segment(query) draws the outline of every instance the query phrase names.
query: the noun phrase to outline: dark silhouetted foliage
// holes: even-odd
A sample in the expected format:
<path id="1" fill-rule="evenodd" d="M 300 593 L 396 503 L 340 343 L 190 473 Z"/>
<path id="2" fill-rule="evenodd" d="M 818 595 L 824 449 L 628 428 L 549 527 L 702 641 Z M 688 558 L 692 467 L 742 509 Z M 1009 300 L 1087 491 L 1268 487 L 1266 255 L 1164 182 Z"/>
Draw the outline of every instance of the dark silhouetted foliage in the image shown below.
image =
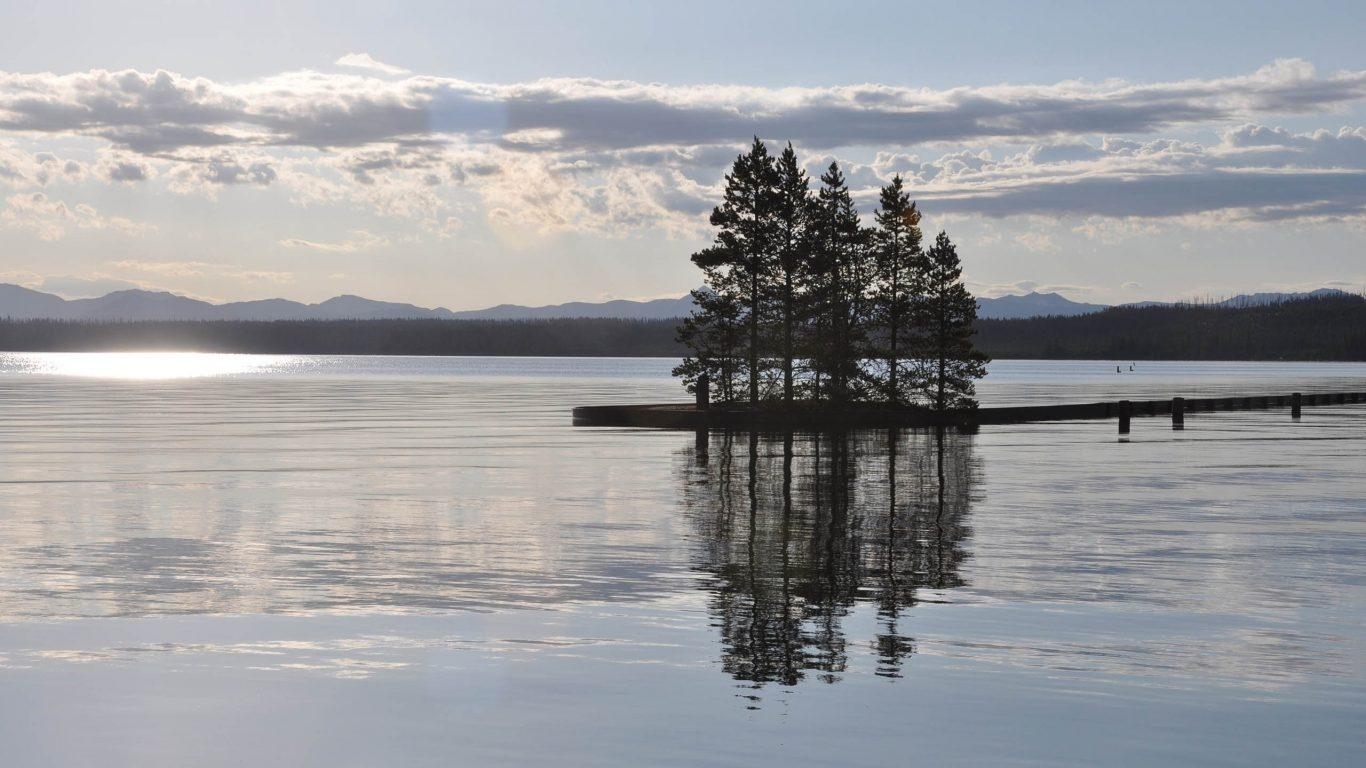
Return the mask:
<path id="1" fill-rule="evenodd" d="M 941 264 L 928 258 L 920 246 L 919 214 L 898 176 L 883 190 L 874 228 L 864 226 L 840 167 L 832 161 L 814 193 L 790 143 L 775 161 L 757 137 L 750 151 L 737 157 L 726 179 L 724 199 L 710 217 L 717 231 L 712 245 L 691 257 L 703 273 L 705 288 L 693 293 L 698 309 L 679 326 L 677 337 L 689 353 L 674 372 L 693 393 L 702 377 L 715 382 L 717 399 L 728 403 L 778 400 L 790 407 L 796 399 L 840 405 L 871 401 L 942 408 L 974 406 L 972 380 L 985 374 L 982 357 L 971 344 L 975 303 L 962 282 L 955 251 L 950 244 L 939 252 L 949 258 Z"/>

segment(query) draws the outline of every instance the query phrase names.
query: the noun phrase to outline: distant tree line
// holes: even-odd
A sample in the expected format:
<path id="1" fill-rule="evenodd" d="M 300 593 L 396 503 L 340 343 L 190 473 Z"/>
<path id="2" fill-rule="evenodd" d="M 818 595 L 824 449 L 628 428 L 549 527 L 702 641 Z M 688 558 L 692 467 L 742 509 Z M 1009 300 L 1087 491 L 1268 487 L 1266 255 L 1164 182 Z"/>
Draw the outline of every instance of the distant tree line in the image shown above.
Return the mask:
<path id="1" fill-rule="evenodd" d="M 1276 360 L 1329 361 L 1366 361 L 1366 298 L 1354 294 L 1300 299 L 1260 306 L 1226 307 L 1191 305 L 1140 307 L 1118 307 L 1087 315 L 1006 320 L 979 320 L 977 343 L 996 358 L 1061 359 Z"/>
<path id="2" fill-rule="evenodd" d="M 533 320 L 391 320 L 90 322 L 84 321 L 0 319 L 0 351 L 72 351 L 169 350 L 274 354 L 316 354 L 684 357 L 690 350 L 675 338 L 678 319 L 632 320 L 582 318 Z M 1185 305 L 1145 308 L 1119 307 L 1088 315 L 1005 320 L 977 319 L 974 344 L 996 359 L 1126 359 L 1366 361 L 1366 298 L 1351 295 L 1294 300 L 1272 305 L 1235 308 Z"/>
<path id="3" fill-rule="evenodd" d="M 921 247 L 920 215 L 897 175 L 882 191 L 872 227 L 863 224 L 837 162 L 830 165 L 815 192 L 790 143 L 776 159 L 757 137 L 749 151 L 738 156 L 725 180 L 724 199 L 709 218 L 716 231 L 713 244 L 691 256 L 704 275 L 704 287 L 692 293 L 698 309 L 680 326 L 678 337 L 689 353 L 675 372 L 692 392 L 704 376 L 717 400 L 724 402 L 819 402 L 837 405 L 862 401 L 947 408 L 974 407 L 974 381 L 984 375 L 986 359 L 971 343 L 977 304 L 963 284 L 957 249 L 942 231 L 928 250 Z"/>

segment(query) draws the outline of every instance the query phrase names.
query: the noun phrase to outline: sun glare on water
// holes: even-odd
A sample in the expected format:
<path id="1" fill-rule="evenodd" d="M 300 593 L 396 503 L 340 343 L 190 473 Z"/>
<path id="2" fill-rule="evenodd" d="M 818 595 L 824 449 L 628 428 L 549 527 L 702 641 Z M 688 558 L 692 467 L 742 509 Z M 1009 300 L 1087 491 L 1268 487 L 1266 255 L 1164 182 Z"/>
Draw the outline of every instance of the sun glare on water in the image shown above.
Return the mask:
<path id="1" fill-rule="evenodd" d="M 130 380 L 168 380 L 249 374 L 279 367 L 288 359 L 280 356 L 178 352 L 128 352 L 124 353 L 42 353 L 5 355 L 0 362 L 0 371 L 32 374 Z"/>

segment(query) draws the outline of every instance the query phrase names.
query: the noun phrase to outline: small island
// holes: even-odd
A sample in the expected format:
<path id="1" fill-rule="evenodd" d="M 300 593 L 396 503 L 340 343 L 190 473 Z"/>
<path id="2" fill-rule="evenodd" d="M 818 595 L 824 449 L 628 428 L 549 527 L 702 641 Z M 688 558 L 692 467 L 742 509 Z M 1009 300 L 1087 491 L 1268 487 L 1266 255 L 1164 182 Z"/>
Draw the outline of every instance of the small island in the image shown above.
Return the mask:
<path id="1" fill-rule="evenodd" d="M 972 346 L 977 303 L 964 284 L 957 248 L 942 230 L 928 248 L 922 247 L 921 215 L 898 175 L 882 188 L 871 226 L 864 225 L 838 163 L 832 161 L 815 191 L 790 142 L 776 158 L 757 136 L 748 152 L 739 155 L 725 178 L 724 198 L 709 217 L 716 230 L 713 244 L 690 257 L 703 273 L 703 286 L 692 293 L 697 309 L 678 327 L 678 339 L 690 353 L 673 372 L 696 398 L 696 405 L 607 406 L 575 409 L 576 422 L 685 427 L 710 426 L 820 428 L 957 423 L 976 410 L 975 381 L 985 375 L 988 358 Z"/>

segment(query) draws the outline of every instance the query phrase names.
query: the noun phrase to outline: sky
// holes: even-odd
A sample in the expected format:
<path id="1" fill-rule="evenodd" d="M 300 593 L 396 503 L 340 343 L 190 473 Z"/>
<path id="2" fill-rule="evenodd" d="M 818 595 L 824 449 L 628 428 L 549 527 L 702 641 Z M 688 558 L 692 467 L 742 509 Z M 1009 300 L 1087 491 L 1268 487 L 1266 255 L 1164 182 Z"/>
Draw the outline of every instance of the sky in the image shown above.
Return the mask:
<path id="1" fill-rule="evenodd" d="M 1023 3 L 917 2 L 871 3 L 617 2 L 16 2 L 0 0 L 0 280 L 75 298 L 138 286 L 220 302 L 280 297 L 316 302 L 342 293 L 453 309 L 681 295 L 701 281 L 687 257 L 713 236 L 707 220 L 728 166 L 755 134 L 777 149 L 790 140 L 814 177 L 837 160 L 869 215 L 879 187 L 901 174 L 932 232 L 944 228 L 958 244 L 970 288 L 985 296 L 1041 290 L 1101 303 L 1228 296 L 1243 292 L 1330 287 L 1366 291 L 1366 3 Z"/>

